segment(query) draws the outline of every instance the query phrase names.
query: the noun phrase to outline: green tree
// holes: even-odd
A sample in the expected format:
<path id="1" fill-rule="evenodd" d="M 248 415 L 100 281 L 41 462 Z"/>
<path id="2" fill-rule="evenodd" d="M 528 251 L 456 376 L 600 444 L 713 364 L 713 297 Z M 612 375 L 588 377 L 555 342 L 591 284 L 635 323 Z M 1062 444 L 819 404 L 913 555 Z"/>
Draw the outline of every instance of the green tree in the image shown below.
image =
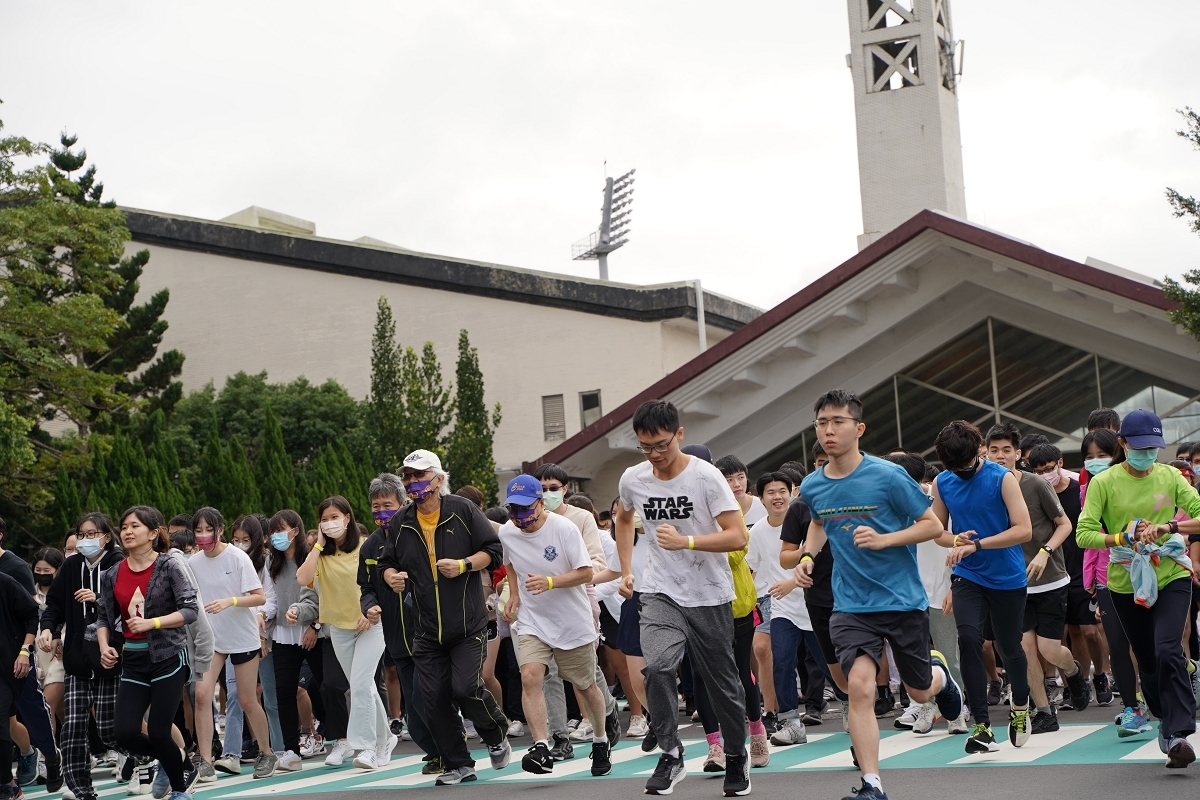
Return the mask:
<path id="1" fill-rule="evenodd" d="M 501 405 L 497 401 L 489 414 L 484 395 L 484 381 L 476 348 L 471 346 L 466 329 L 460 331 L 455 383 L 456 387 L 454 427 L 447 438 L 446 453 L 446 468 L 457 486 L 471 484 L 482 490 L 487 506 L 497 505 L 497 485 L 493 452 L 494 433 L 501 421 Z"/>
<path id="2" fill-rule="evenodd" d="M 235 491 L 229 486 L 233 468 L 228 451 L 223 444 L 220 437 L 215 416 L 211 420 L 206 444 L 199 463 L 198 478 L 197 505 L 209 506 L 223 510 L 234 497 Z"/>
<path id="3" fill-rule="evenodd" d="M 227 484 L 228 495 L 225 506 L 220 508 L 223 514 L 231 523 L 238 515 L 261 512 L 262 506 L 260 495 L 255 479 L 253 470 L 238 436 L 233 436 L 229 449 L 229 458 L 231 469 Z"/>
<path id="4" fill-rule="evenodd" d="M 265 410 L 265 426 L 262 444 L 255 467 L 257 482 L 264 512 L 269 515 L 283 509 L 295 507 L 297 499 L 296 484 L 292 461 L 285 450 L 282 432 L 278 419 L 268 403 Z"/>
<path id="5" fill-rule="evenodd" d="M 377 312 L 372 340 L 370 392 L 367 403 L 370 420 L 371 440 L 375 462 L 382 467 L 395 470 L 408 453 L 411 442 L 408 433 L 405 387 L 402 379 L 403 351 L 396 339 L 395 323 L 390 305 L 385 297 L 379 296 L 377 303 Z"/>
<path id="6" fill-rule="evenodd" d="M 441 456 L 445 450 L 445 432 L 453 417 L 454 409 L 452 386 L 444 386 L 442 371 L 432 342 L 426 341 L 419 359 L 413 347 L 406 348 L 402 362 L 402 382 L 407 418 L 406 422 L 409 445 L 406 453 L 416 449 L 427 449 Z"/>
<path id="7" fill-rule="evenodd" d="M 65 467 L 60 466 L 57 475 L 54 490 L 54 500 L 51 517 L 51 521 L 54 531 L 65 537 L 67 531 L 73 528 L 83 512 L 83 505 L 77 482 L 68 472 Z"/>
<path id="8" fill-rule="evenodd" d="M 1195 338 L 1200 340 L 1200 268 L 1184 272 L 1182 284 L 1169 277 L 1163 279 L 1164 294 L 1179 305 L 1178 309 L 1167 312 L 1172 322 L 1183 327 Z M 1200 235 L 1200 202 L 1195 197 L 1183 195 L 1174 189 L 1167 188 L 1166 193 L 1175 217 L 1188 219 L 1188 226 L 1194 232 Z M 1185 119 L 1185 128 L 1176 132 L 1179 136 L 1189 141 L 1195 149 L 1200 150 L 1200 114 L 1188 107 L 1179 112 Z"/>

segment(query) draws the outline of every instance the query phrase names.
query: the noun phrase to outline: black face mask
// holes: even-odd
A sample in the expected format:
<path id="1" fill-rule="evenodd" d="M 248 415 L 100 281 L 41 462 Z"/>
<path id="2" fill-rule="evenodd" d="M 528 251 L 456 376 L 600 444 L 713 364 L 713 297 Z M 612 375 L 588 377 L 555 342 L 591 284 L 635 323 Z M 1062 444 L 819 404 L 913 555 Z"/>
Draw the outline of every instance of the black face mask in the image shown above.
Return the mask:
<path id="1" fill-rule="evenodd" d="M 43 587 L 47 587 L 51 585 L 55 575 L 43 573 L 34 574 L 34 577 L 36 584 Z"/>
<path id="2" fill-rule="evenodd" d="M 981 466 L 981 461 L 977 458 L 970 468 L 963 470 L 952 470 L 952 472 L 962 480 L 970 480 L 979 470 Z"/>

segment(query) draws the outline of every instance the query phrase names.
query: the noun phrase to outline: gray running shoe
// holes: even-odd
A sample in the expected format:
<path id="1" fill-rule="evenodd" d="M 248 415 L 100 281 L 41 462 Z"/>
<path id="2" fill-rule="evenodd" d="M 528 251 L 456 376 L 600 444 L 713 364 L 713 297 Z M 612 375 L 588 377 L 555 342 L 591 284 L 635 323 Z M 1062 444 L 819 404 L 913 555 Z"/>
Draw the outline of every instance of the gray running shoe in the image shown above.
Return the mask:
<path id="1" fill-rule="evenodd" d="M 253 775 L 254 779 L 262 779 L 274 776 L 277 768 L 279 759 L 273 752 L 265 751 L 260 753 L 255 763 Z"/>
<path id="2" fill-rule="evenodd" d="M 449 770 L 439 775 L 435 782 L 438 786 L 455 785 L 464 782 L 474 781 L 478 779 L 473 767 L 464 766 L 458 768 Z"/>

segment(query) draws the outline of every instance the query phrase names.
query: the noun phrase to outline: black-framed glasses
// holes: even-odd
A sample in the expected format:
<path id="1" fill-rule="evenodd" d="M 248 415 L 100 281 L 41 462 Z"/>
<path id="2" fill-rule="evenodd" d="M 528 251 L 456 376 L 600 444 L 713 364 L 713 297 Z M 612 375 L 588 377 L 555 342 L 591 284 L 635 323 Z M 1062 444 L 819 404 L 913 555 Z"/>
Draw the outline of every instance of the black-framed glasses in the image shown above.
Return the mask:
<path id="1" fill-rule="evenodd" d="M 97 529 L 86 531 L 77 531 L 76 533 L 77 539 L 97 539 L 107 534 L 106 533 Z"/>
<path id="2" fill-rule="evenodd" d="M 831 426 L 835 428 L 843 427 L 847 423 L 858 424 L 862 419 L 850 417 L 835 416 L 828 418 L 817 418 L 812 424 L 817 431 Z"/>
<path id="3" fill-rule="evenodd" d="M 671 440 L 663 444 L 645 445 L 639 443 L 636 447 L 636 449 L 646 456 L 652 452 L 663 453 L 667 452 L 670 446 Z"/>
<path id="4" fill-rule="evenodd" d="M 536 506 L 536 500 L 535 503 L 530 505 L 508 504 L 504 505 L 506 510 L 510 515 L 515 515 L 529 510 Z"/>

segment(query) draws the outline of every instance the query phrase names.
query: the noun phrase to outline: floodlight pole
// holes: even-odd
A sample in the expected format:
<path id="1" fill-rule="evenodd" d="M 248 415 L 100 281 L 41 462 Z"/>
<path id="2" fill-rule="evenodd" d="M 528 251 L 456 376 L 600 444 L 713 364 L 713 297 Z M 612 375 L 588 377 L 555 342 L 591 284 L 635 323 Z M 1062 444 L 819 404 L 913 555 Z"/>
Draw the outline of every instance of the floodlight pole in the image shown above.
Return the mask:
<path id="1" fill-rule="evenodd" d="M 605 178 L 605 184 L 600 228 L 586 239 L 575 243 L 572 247 L 573 260 L 597 260 L 599 264 L 599 280 L 608 281 L 607 255 L 628 242 L 633 186 L 635 169 L 631 170 L 618 178 Z M 614 216 L 614 208 L 619 212 Z"/>
<path id="2" fill-rule="evenodd" d="M 696 309 L 696 316 L 698 328 L 698 340 L 700 354 L 707 350 L 704 298 L 700 279 L 692 280 L 695 295 Z"/>
<path id="3" fill-rule="evenodd" d="M 611 221 L 614 178 L 608 177 L 605 182 L 604 199 L 602 210 L 602 219 L 599 234 L 600 243 L 602 248 L 611 242 Z M 607 249 L 600 249 L 598 254 L 599 274 L 600 280 L 608 281 Z"/>

